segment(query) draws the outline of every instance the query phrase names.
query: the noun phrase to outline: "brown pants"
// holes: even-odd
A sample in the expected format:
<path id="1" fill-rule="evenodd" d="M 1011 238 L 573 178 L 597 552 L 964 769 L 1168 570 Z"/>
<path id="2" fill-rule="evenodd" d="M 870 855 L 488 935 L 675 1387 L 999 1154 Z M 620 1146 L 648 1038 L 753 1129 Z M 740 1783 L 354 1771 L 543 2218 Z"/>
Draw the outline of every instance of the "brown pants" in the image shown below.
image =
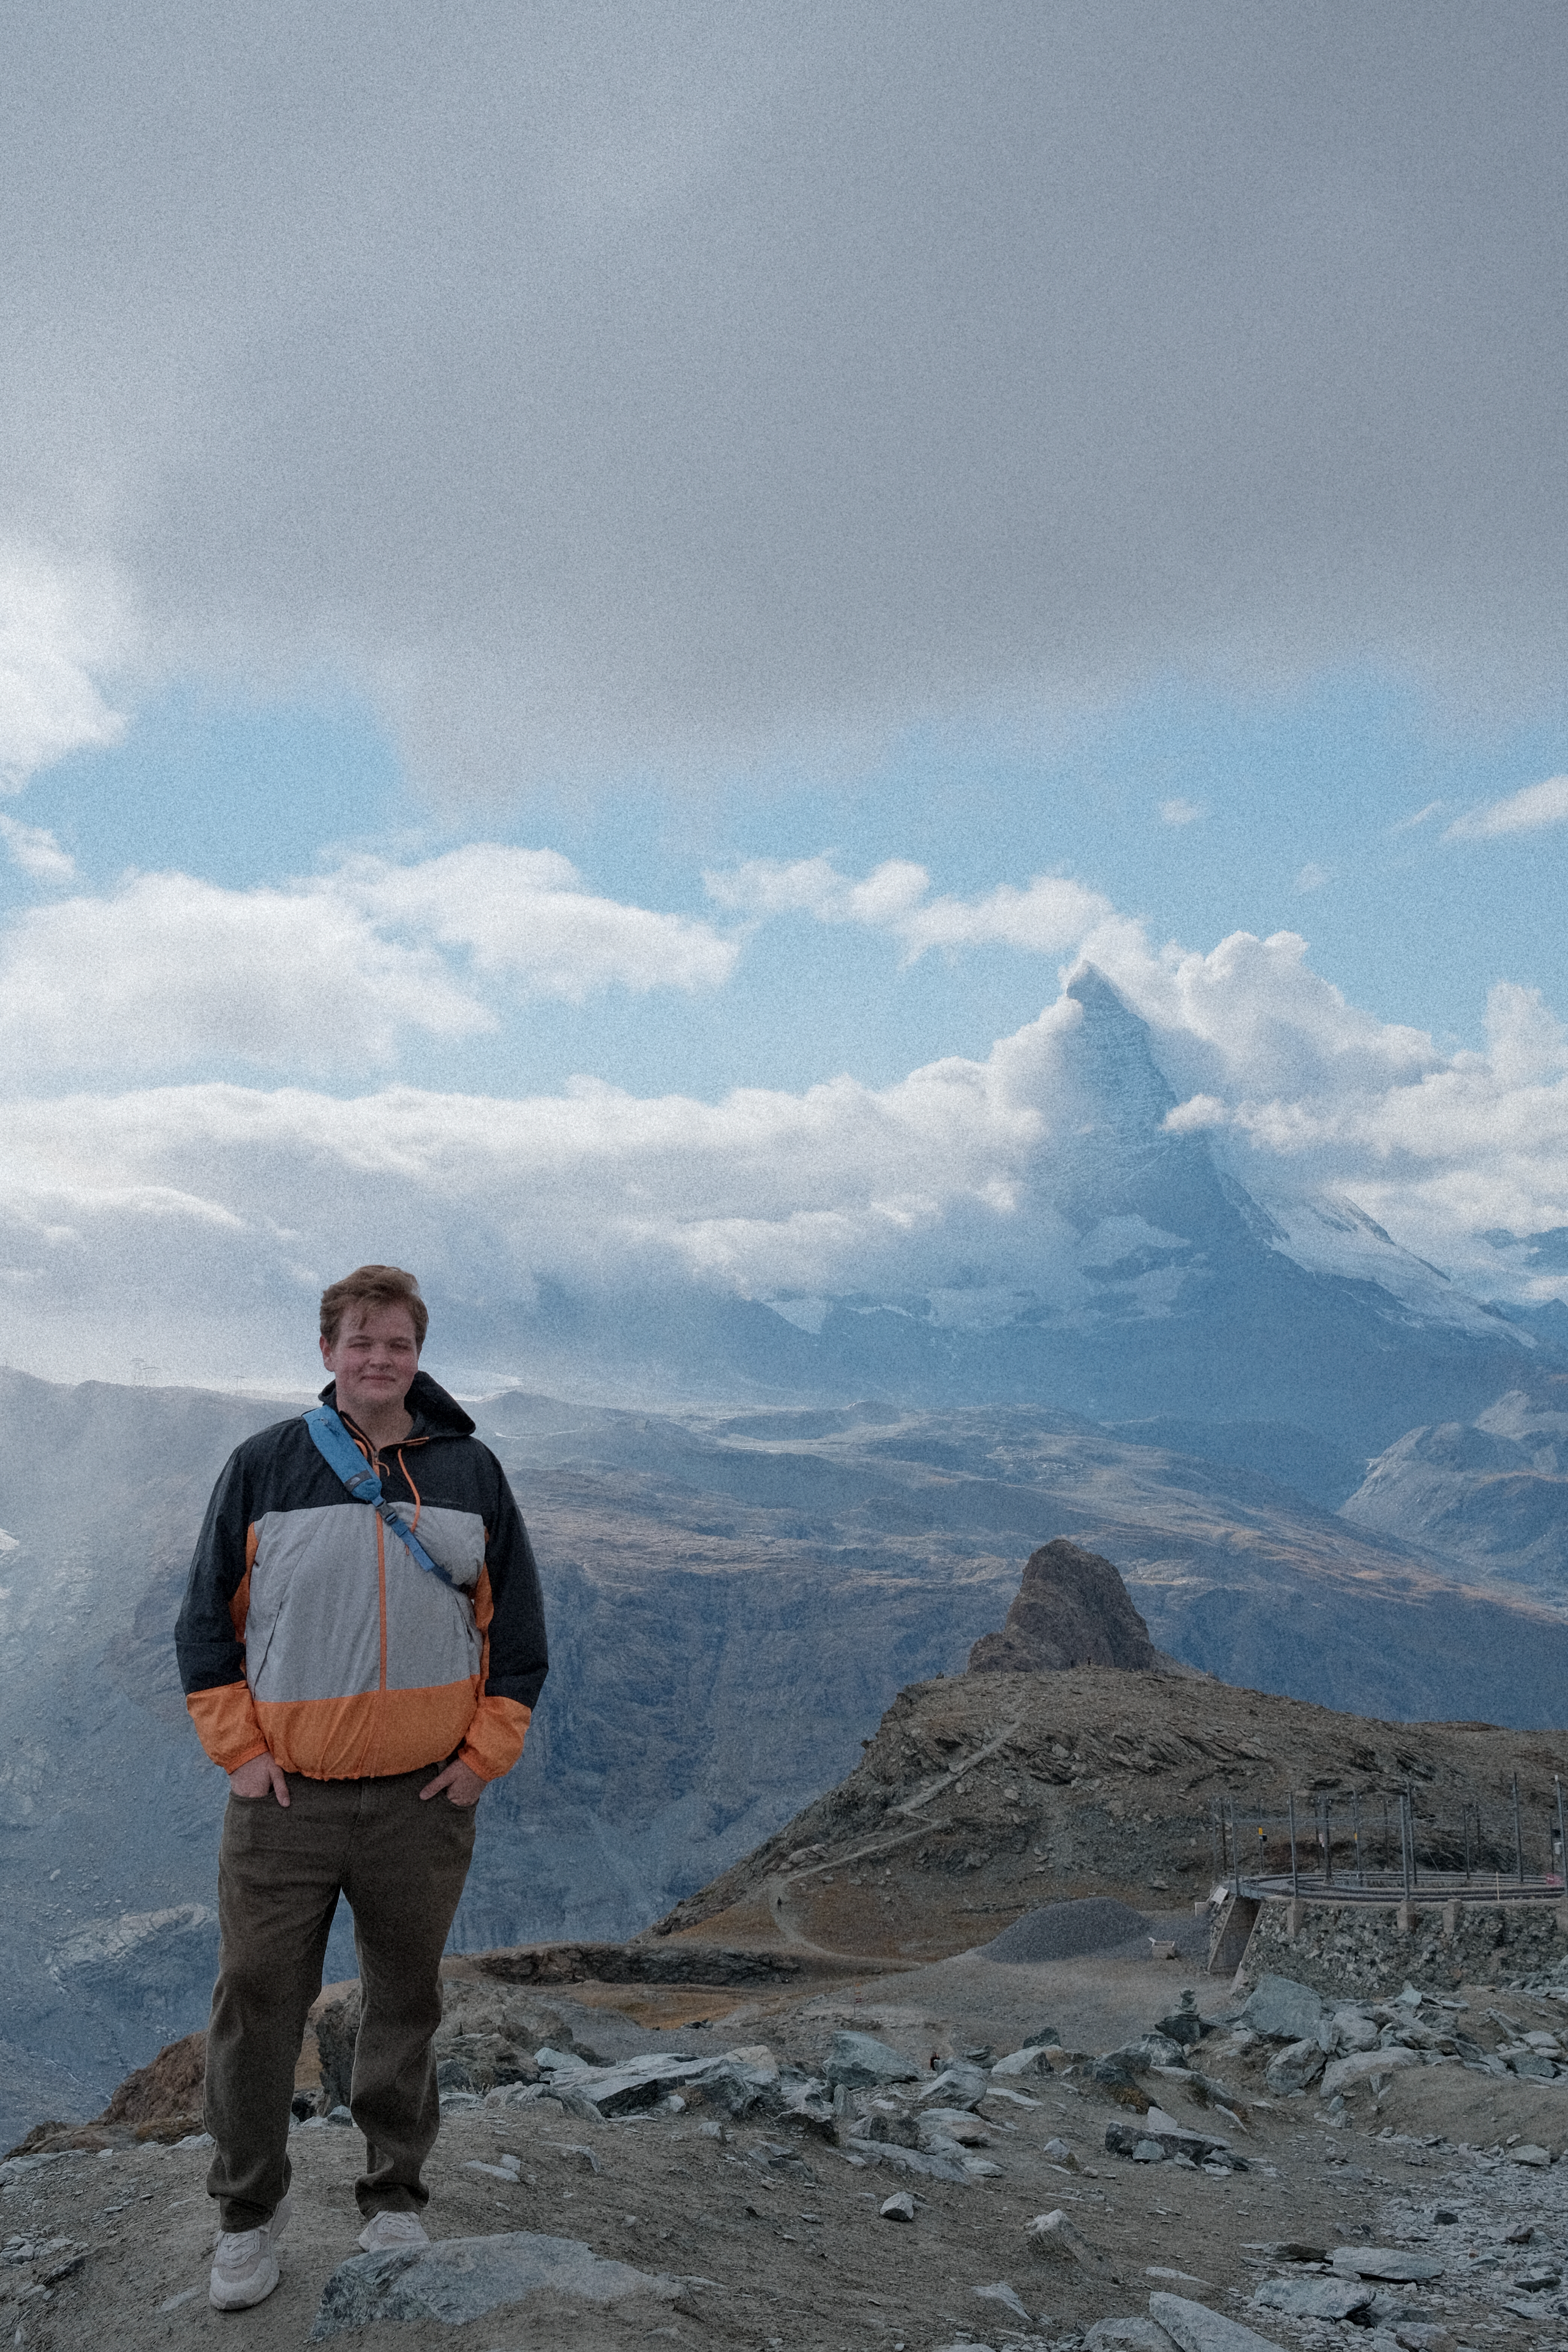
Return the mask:
<path id="1" fill-rule="evenodd" d="M 207 2042 L 205 2121 L 217 2146 L 207 2182 L 226 2231 L 245 2231 L 267 2221 L 289 2185 L 288 2138 L 295 2071 L 310 2006 L 321 1990 L 322 1964 L 339 1892 L 353 1909 L 362 1989 L 362 2014 L 353 2063 L 350 2108 L 367 2142 L 366 2169 L 355 2184 L 361 2212 L 421 2210 L 429 2200 L 420 2169 L 438 2134 L 439 2109 L 431 2041 L 442 2015 L 438 1965 L 471 1859 L 476 1809 L 454 1807 L 444 1793 L 424 1803 L 418 1794 L 439 1767 L 404 1775 L 327 1782 L 289 1774 L 290 1802 L 228 1798 L 219 1864 L 220 1955 Z"/>

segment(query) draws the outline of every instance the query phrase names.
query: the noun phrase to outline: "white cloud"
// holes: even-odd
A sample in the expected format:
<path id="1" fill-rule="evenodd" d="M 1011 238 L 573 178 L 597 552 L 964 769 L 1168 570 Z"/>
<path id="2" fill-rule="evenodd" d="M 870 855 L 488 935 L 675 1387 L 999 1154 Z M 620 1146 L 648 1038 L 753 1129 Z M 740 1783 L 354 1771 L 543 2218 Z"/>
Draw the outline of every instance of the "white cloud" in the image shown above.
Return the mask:
<path id="1" fill-rule="evenodd" d="M 1443 810 L 1447 803 L 1440 799 L 1430 802 L 1419 810 L 1390 825 L 1386 830 L 1388 837 L 1394 837 L 1420 827 Z"/>
<path id="2" fill-rule="evenodd" d="M 1300 869 L 1295 877 L 1294 887 L 1299 894 L 1309 894 L 1321 888 L 1332 878 L 1331 870 L 1314 861 L 1309 861 Z"/>
<path id="3" fill-rule="evenodd" d="M 66 884 L 75 878 L 75 861 L 47 829 L 27 825 L 5 814 L 0 812 L 0 841 L 4 842 L 14 863 L 32 878 L 53 884 Z"/>
<path id="4" fill-rule="evenodd" d="M 1170 826 L 1184 827 L 1200 820 L 1207 814 L 1204 807 L 1183 797 L 1173 797 L 1163 801 L 1159 805 L 1159 813 L 1162 822 Z"/>
<path id="5" fill-rule="evenodd" d="M 131 649 L 131 630 L 121 600 L 106 574 L 64 566 L 14 541 L 0 541 L 0 791 L 18 791 L 31 774 L 74 751 L 118 742 L 127 722 L 105 699 L 99 679 L 123 661 Z"/>
<path id="6" fill-rule="evenodd" d="M 738 950 L 706 925 L 594 896 L 564 858 L 497 845 L 479 845 L 411 866 L 363 857 L 331 874 L 274 888 L 230 890 L 178 873 L 132 877 L 107 896 L 81 896 L 25 912 L 0 940 L 0 1066 L 23 1070 L 173 1070 L 205 1062 L 324 1072 L 391 1062 L 405 1033 L 457 1038 L 496 1030 L 497 986 L 577 1002 L 603 987 L 698 989 L 723 982 Z"/>
<path id="7" fill-rule="evenodd" d="M 1495 838 L 1568 823 L 1568 776 L 1557 776 L 1521 789 L 1510 795 L 1461 814 L 1446 829 L 1445 839 L 1479 839 Z"/>
<path id="8" fill-rule="evenodd" d="M 391 1086 L 343 1099 L 324 1091 L 206 1084 L 14 1099 L 0 1148 L 0 1274 L 27 1318 L 17 1343 L 44 1363 L 58 1332 L 90 1332 L 103 1294 L 206 1299 L 217 1330 L 242 1293 L 294 1319 L 321 1272 L 374 1254 L 416 1265 L 454 1295 L 524 1302 L 542 1277 L 602 1287 L 671 1274 L 751 1297 L 941 1288 L 963 1266 L 1071 1306 L 1077 1248 L 1048 1206 L 1053 1150 L 1086 1116 L 1071 1051 L 1080 1011 L 1066 995 L 979 1061 L 951 1056 L 878 1088 L 842 1076 L 800 1092 L 742 1087 L 715 1103 L 673 1095 L 645 1098 L 590 1079 L 523 1101 Z M 1152 947 L 1133 924 L 1108 918 L 1089 934 L 1093 960 L 1149 1024 L 1153 1051 L 1179 1099 L 1166 1124 L 1175 1134 L 1207 1134 L 1217 1155 L 1265 1197 L 1332 1186 L 1436 1265 L 1495 1273 L 1489 1227 L 1528 1233 L 1568 1223 L 1568 1031 L 1537 992 L 1504 983 L 1492 992 L 1485 1051 L 1446 1053 L 1418 1031 L 1377 1021 L 1311 970 L 1299 935 L 1233 935 L 1206 954 Z M 354 868 L 288 893 L 226 894 L 171 876 L 130 882 L 117 897 L 38 910 L 18 935 L 50 940 L 50 973 L 70 1005 L 68 1034 L 41 985 L 17 1016 L 39 1028 L 43 1055 L 81 1049 L 78 1029 L 100 1020 L 115 1043 L 118 1002 L 128 989 L 142 1027 L 187 1024 L 195 1046 L 229 1054 L 247 1030 L 264 1062 L 279 1027 L 307 1026 L 327 1003 L 367 1057 L 400 1020 L 458 1036 L 492 1017 L 448 959 L 458 953 L 510 979 L 508 940 L 487 900 L 464 913 L 467 868 Z M 859 889 L 818 861 L 814 880 L 777 868 L 752 894 L 842 906 Z M 579 893 L 570 867 L 519 852 L 500 895 Z M 884 867 L 875 877 L 886 926 L 930 909 L 929 890 Z M 388 929 L 364 912 L 380 890 L 405 893 Z M 177 1342 L 158 1331 L 137 1343 L 173 1361 Z M 430 942 L 405 944 L 395 926 L 428 921 Z M 624 956 L 643 952 L 648 934 L 630 924 Z M 89 974 L 70 996 L 72 959 Z"/>
<path id="9" fill-rule="evenodd" d="M 384 1064 L 406 1029 L 454 1037 L 495 1026 L 493 1015 L 452 979 L 433 951 L 387 941 L 361 913 L 320 891 L 226 890 L 181 874 L 135 877 L 107 898 L 80 897 L 29 911 L 13 925 L 0 950 L 0 1061 L 15 1069 L 172 1069 L 209 1061 L 327 1072 L 365 1058 Z"/>
<path id="10" fill-rule="evenodd" d="M 1058 954 L 1080 945 L 1116 912 L 1104 896 L 1068 877 L 1037 875 L 1023 888 L 1006 883 L 976 898 L 929 898 L 930 877 L 925 868 L 906 860 L 889 860 L 858 884 L 841 874 L 826 856 L 798 862 L 755 859 L 728 872 L 708 872 L 703 878 L 711 898 L 725 908 L 763 917 L 803 911 L 826 923 L 848 923 L 885 931 L 900 941 L 909 962 L 933 950 L 1000 943 L 1030 952 Z"/>
<path id="11" fill-rule="evenodd" d="M 370 921 L 403 924 L 442 945 L 468 950 L 477 971 L 521 980 L 532 992 L 581 1002 L 595 990 L 615 983 L 642 992 L 663 987 L 694 990 L 719 986 L 731 976 L 740 950 L 705 923 L 611 900 L 586 891 L 571 863 L 556 853 L 478 844 L 405 867 L 371 857 L 353 861 L 319 887 L 326 897 L 357 905 Z"/>

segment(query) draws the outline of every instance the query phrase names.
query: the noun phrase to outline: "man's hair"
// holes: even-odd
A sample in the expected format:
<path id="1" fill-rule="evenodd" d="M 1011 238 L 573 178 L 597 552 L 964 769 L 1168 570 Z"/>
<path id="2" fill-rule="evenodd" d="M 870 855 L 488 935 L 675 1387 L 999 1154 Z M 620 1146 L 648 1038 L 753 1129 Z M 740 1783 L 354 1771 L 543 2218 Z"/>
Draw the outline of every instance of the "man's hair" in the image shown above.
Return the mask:
<path id="1" fill-rule="evenodd" d="M 344 1313 L 352 1306 L 381 1307 L 392 1305 L 405 1305 L 412 1318 L 416 1346 L 422 1349 L 428 1324 L 428 1313 L 415 1276 L 399 1267 L 374 1264 L 363 1265 L 328 1286 L 321 1297 L 321 1335 L 329 1346 L 335 1345 Z"/>

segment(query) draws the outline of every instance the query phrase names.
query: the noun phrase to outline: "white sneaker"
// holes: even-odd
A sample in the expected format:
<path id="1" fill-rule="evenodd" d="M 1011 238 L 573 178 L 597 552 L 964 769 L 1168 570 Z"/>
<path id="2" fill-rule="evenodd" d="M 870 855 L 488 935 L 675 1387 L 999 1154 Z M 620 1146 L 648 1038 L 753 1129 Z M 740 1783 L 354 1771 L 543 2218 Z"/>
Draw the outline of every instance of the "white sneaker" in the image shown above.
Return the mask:
<path id="1" fill-rule="evenodd" d="M 374 2214 L 359 2234 L 358 2243 L 368 2252 L 374 2253 L 425 2245 L 430 2243 L 427 2233 L 415 2213 L 399 2210 L 383 2210 Z"/>
<path id="2" fill-rule="evenodd" d="M 287 2224 L 290 2202 L 287 2193 L 266 2224 L 242 2232 L 219 2232 L 209 2283 L 209 2301 L 214 2307 L 223 2310 L 244 2308 L 260 2303 L 279 2285 L 279 2267 L 274 2246 Z"/>

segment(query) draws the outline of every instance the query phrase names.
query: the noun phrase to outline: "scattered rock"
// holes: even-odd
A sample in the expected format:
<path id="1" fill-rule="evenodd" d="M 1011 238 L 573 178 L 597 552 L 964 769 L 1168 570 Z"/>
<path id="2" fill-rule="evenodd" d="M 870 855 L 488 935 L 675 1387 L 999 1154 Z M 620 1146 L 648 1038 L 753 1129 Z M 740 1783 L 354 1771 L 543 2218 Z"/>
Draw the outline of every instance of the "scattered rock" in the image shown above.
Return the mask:
<path id="1" fill-rule="evenodd" d="M 908 2191 L 899 2191 L 889 2197 L 879 2207 L 879 2217 L 889 2221 L 905 2223 L 913 2223 L 916 2218 L 916 2209 L 913 2198 Z"/>
<path id="2" fill-rule="evenodd" d="M 1140 2147 L 1153 2147 L 1156 2158 L 1142 2157 L 1144 2162 L 1183 2156 L 1197 2163 L 1222 2163 L 1231 2169 L 1246 2169 L 1245 2160 L 1237 2156 L 1226 2140 L 1183 2126 L 1158 2108 L 1152 2106 L 1138 2125 L 1111 2121 L 1105 2129 L 1106 2152 L 1137 2158 Z"/>
<path id="3" fill-rule="evenodd" d="M 1240 2011 L 1241 2021 L 1253 2032 L 1270 2039 L 1291 2042 L 1316 2037 L 1323 2017 L 1323 2003 L 1319 1994 L 1304 1984 L 1280 1975 L 1266 1974 L 1261 1977 Z"/>
<path id="4" fill-rule="evenodd" d="M 1372 2287 L 1341 2279 L 1309 2277 L 1267 2281 L 1257 2289 L 1253 2300 L 1260 2307 L 1280 2311 L 1289 2316 L 1339 2322 L 1366 2309 L 1373 2300 Z"/>
<path id="5" fill-rule="evenodd" d="M 1032 2316 L 1014 2289 L 1006 2282 L 997 2282 L 991 2284 L 976 2287 L 973 2292 L 977 2297 L 1001 2305 L 1026 2324 L 1032 2324 Z"/>
<path id="6" fill-rule="evenodd" d="M 1089 2243 L 1064 2211 L 1058 2210 L 1034 2217 L 1026 2226 L 1026 2238 L 1032 2254 L 1047 2262 L 1072 2261 L 1091 2276 L 1116 2283 L 1107 2260 Z"/>
<path id="7" fill-rule="evenodd" d="M 1087 2352 L 1175 2352 L 1174 2340 L 1154 2320 L 1136 2315 L 1097 2321 L 1088 2331 L 1083 2339 Z"/>
<path id="8" fill-rule="evenodd" d="M 1194 2302 L 1166 2293 L 1156 2292 L 1149 2297 L 1150 2315 L 1184 2352 L 1279 2352 L 1276 2342 Z"/>
<path id="9" fill-rule="evenodd" d="M 1550 2151 L 1538 2144 L 1523 2143 L 1508 2149 L 1507 2153 L 1510 2161 L 1536 2168 L 1548 2168 L 1552 2161 Z"/>
<path id="10" fill-rule="evenodd" d="M 488 2237 L 455 2239 L 348 2260 L 327 2281 L 309 2341 L 316 2342 L 377 2323 L 434 2319 L 457 2326 L 544 2288 L 589 2304 L 610 2305 L 639 2292 L 672 2300 L 679 2291 L 677 2282 L 598 2257 L 583 2242 L 522 2231 Z"/>
<path id="11" fill-rule="evenodd" d="M 870 2034 L 854 2032 L 836 2032 L 824 2070 L 827 2083 L 851 2089 L 880 2086 L 919 2079 L 921 2070 L 911 2060 Z"/>
<path id="12" fill-rule="evenodd" d="M 874 2111 L 865 2116 L 861 2137 L 867 2140 L 910 2148 L 925 2145 L 922 2136 L 924 2120 L 902 2111 L 889 2113 Z"/>
<path id="13" fill-rule="evenodd" d="M 964 2063 L 957 2063 L 950 2066 L 929 2082 L 918 2095 L 922 2104 L 940 2094 L 945 2094 L 945 2104 L 973 2109 L 985 2097 L 991 2086 L 989 2076 L 984 2069 Z"/>
<path id="14" fill-rule="evenodd" d="M 1332 2061 L 1323 2072 L 1321 2095 L 1326 2099 L 1340 2095 L 1359 2083 L 1381 2074 L 1387 2074 L 1422 2063 L 1420 2052 L 1398 2044 L 1384 2048 L 1373 2049 Z"/>
<path id="15" fill-rule="evenodd" d="M 1028 2044 L 998 2059 L 990 2071 L 992 2075 L 1011 2079 L 1027 2075 L 1037 2076 L 1049 2074 L 1053 2071 L 1048 2053 L 1049 2047 L 1059 2046 L 1054 2035 L 1051 2043 Z"/>
<path id="16" fill-rule="evenodd" d="M 889 2143 L 882 2143 L 865 2138 L 850 2137 L 848 2145 L 851 2151 L 871 2162 L 883 2164 L 897 2171 L 967 2185 L 972 2177 L 958 2156 L 935 2151 L 924 2153 Z"/>
<path id="17" fill-rule="evenodd" d="M 1325 2053 L 1315 2037 L 1290 2042 L 1274 2057 L 1265 2070 L 1266 2087 L 1278 2095 L 1286 2095 L 1303 2090 L 1325 2070 Z"/>
<path id="18" fill-rule="evenodd" d="M 1329 2256 L 1334 2271 L 1342 2276 L 1404 2284 L 1429 2282 L 1442 2275 L 1445 2265 L 1440 2259 L 1398 2249 L 1370 2247 L 1340 2247 Z"/>
<path id="19" fill-rule="evenodd" d="M 983 2147 L 991 2145 L 991 2135 L 983 2122 L 971 2110 L 961 2108 L 939 2108 L 926 2111 L 918 2120 L 918 2145 L 930 2145 L 930 2136 L 943 2137 L 962 2147 Z"/>

